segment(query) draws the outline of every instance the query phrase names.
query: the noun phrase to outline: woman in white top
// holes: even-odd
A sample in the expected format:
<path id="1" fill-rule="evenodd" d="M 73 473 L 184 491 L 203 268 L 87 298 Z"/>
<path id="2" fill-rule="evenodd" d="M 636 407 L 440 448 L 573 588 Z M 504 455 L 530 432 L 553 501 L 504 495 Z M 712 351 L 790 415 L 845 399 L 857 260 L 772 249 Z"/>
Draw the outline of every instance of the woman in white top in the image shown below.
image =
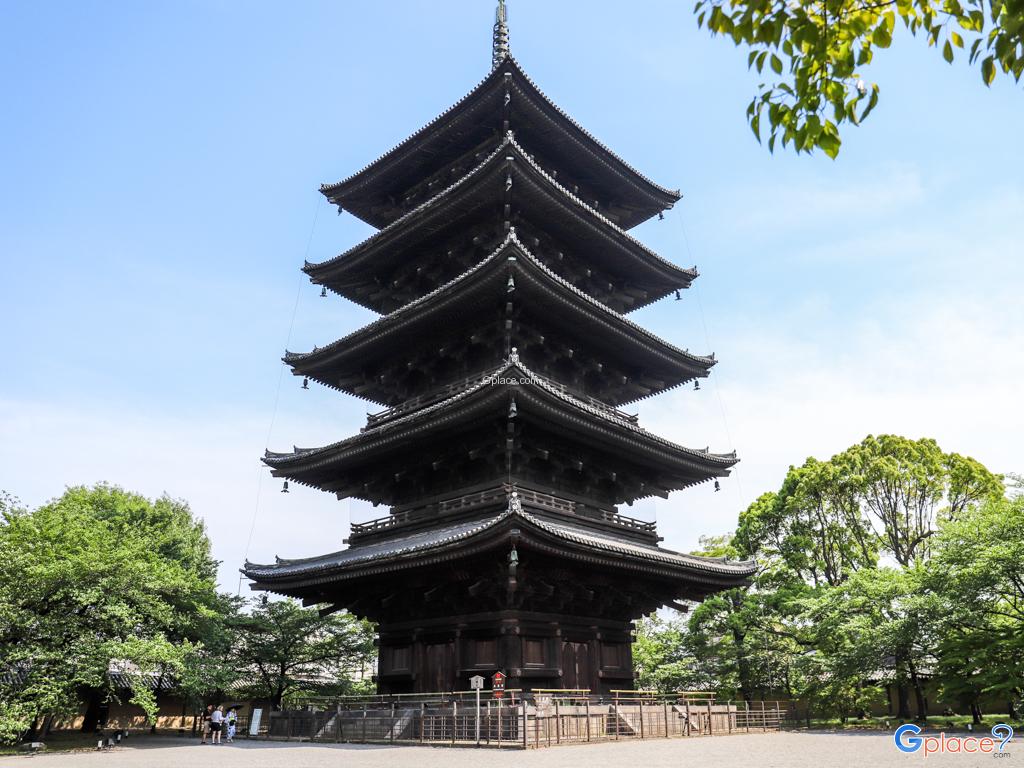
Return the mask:
<path id="1" fill-rule="evenodd" d="M 217 744 L 221 743 L 221 734 L 224 718 L 223 706 L 219 705 L 211 714 L 211 729 L 212 743 Z"/>

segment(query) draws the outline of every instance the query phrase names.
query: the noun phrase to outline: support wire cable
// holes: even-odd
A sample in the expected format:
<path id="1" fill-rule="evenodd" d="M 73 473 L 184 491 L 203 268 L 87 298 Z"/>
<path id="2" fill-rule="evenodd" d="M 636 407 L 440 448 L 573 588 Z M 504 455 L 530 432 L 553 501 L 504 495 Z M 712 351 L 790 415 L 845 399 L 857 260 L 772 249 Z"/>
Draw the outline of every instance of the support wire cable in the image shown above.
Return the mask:
<path id="1" fill-rule="evenodd" d="M 719 383 L 720 375 L 716 374 L 708 377 L 713 385 L 716 397 L 720 410 L 724 429 L 731 448 L 735 450 L 736 445 L 732 437 L 726 410 Z M 706 347 L 709 351 L 713 349 L 701 299 L 698 279 L 692 283 L 705 340 Z M 673 209 L 680 227 L 684 244 L 690 263 L 696 264 L 697 262 L 693 255 L 682 213 L 678 206 Z M 732 475 L 741 498 L 741 503 L 745 495 L 743 491 L 742 484 L 736 475 Z"/>
<path id="2" fill-rule="evenodd" d="M 247 560 L 253 538 L 258 515 L 266 466 L 260 462 L 257 470 L 256 493 L 255 502 L 246 543 L 243 559 Z M 284 373 L 287 366 L 282 360 L 279 373 L 270 421 L 265 441 L 265 450 L 269 448 L 279 406 Z M 290 345 L 298 309 L 306 276 L 300 272 L 284 348 L 287 349 Z M 322 202 L 320 195 L 318 194 L 312 222 L 307 240 L 303 257 L 304 262 L 308 258 L 316 227 Z M 240 574 L 236 593 L 236 597 L 240 596 L 243 575 Z"/>

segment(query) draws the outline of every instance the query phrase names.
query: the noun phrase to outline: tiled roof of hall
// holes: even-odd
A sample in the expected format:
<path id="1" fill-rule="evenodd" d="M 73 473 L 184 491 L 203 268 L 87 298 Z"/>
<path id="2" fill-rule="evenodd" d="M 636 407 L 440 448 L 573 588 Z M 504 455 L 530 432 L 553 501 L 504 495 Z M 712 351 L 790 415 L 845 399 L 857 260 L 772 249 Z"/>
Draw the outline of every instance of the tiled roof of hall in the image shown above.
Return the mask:
<path id="1" fill-rule="evenodd" d="M 341 181 L 321 185 L 320 190 L 330 201 L 346 208 L 375 227 L 389 223 L 363 211 L 356 212 L 344 204 L 344 198 L 371 184 L 375 179 L 417 152 L 430 137 L 456 123 L 459 113 L 470 109 L 475 102 L 484 100 L 491 90 L 505 81 L 506 75 L 510 75 L 513 85 L 522 96 L 535 101 L 538 108 L 549 113 L 553 124 L 560 128 L 572 142 L 598 163 L 656 205 L 657 209 L 669 208 L 682 197 L 680 190 L 672 190 L 658 184 L 626 162 L 552 101 L 527 74 L 515 58 L 508 56 L 469 92 L 434 119 L 365 166 Z M 632 226 L 657 212 L 653 211 L 626 225 Z"/>
<path id="2" fill-rule="evenodd" d="M 315 557 L 296 559 L 277 558 L 274 564 L 258 564 L 247 561 L 241 572 L 255 581 L 265 583 L 330 578 L 346 571 L 365 573 L 368 568 L 394 568 L 397 563 L 416 561 L 421 556 L 467 542 L 503 528 L 503 524 L 524 522 L 537 531 L 562 541 L 617 556 L 641 560 L 712 576 L 745 578 L 754 574 L 757 565 L 752 561 L 738 561 L 687 554 L 607 535 L 567 522 L 555 522 L 527 511 L 516 497 L 510 497 L 504 510 L 485 518 L 459 522 L 423 531 L 417 531 Z"/>
<path id="3" fill-rule="evenodd" d="M 439 415 L 454 408 L 482 390 L 500 391 L 492 386 L 495 381 L 508 381 L 507 387 L 533 388 L 599 420 L 623 430 L 649 446 L 659 448 L 703 464 L 707 469 L 716 468 L 725 470 L 739 462 L 734 451 L 721 454 L 682 446 L 642 428 L 626 416 L 609 409 L 598 408 L 578 398 L 526 367 L 514 351 L 504 364 L 489 372 L 484 373 L 477 382 L 449 397 L 376 426 L 368 426 L 358 434 L 324 446 L 309 448 L 294 447 L 290 453 L 266 451 L 263 461 L 275 469 L 284 468 L 291 464 L 321 457 L 329 461 L 332 455 L 344 454 L 344 450 L 386 435 L 392 437 L 404 427 L 410 427 L 425 420 L 435 424 Z M 513 372 L 519 375 L 506 375 Z"/>
<path id="4" fill-rule="evenodd" d="M 484 176 L 489 169 L 504 167 L 508 150 L 513 151 L 518 162 L 542 180 L 546 189 L 576 212 L 579 218 L 605 237 L 652 268 L 674 278 L 678 287 L 687 287 L 699 274 L 696 268 L 683 268 L 662 257 L 598 210 L 558 182 L 554 177 L 543 169 L 516 139 L 512 131 L 508 131 L 491 152 L 469 171 L 452 183 L 366 239 L 338 255 L 319 263 L 306 261 L 302 269 L 314 283 L 328 284 L 334 276 L 342 274 L 380 253 L 382 249 L 409 235 L 421 220 L 429 220 L 431 215 L 441 215 L 446 202 L 457 199 L 462 190 L 471 189 L 473 183 Z"/>
<path id="5" fill-rule="evenodd" d="M 357 347 L 421 320 L 434 309 L 456 299 L 455 289 L 472 285 L 474 276 L 496 266 L 505 264 L 501 257 L 514 249 L 523 259 L 525 265 L 542 275 L 553 288 L 573 297 L 573 304 L 587 308 L 633 338 L 653 353 L 667 359 L 675 358 L 697 369 L 708 370 L 717 363 L 714 354 L 700 355 L 678 348 L 565 280 L 538 260 L 519 239 L 513 227 L 501 244 L 486 257 L 464 272 L 430 292 L 329 344 L 304 353 L 286 351 L 282 360 L 292 366 L 307 361 L 329 359 L 331 355 L 348 353 Z M 336 388 L 331 382 L 322 382 L 329 386 Z"/>

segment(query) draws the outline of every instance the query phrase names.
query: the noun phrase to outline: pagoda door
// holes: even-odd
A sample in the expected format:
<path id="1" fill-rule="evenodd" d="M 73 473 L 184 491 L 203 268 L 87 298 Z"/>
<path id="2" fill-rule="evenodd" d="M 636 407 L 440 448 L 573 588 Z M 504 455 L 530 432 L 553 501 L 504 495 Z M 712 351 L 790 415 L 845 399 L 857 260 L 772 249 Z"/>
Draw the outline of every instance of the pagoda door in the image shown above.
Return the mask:
<path id="1" fill-rule="evenodd" d="M 445 642 L 431 643 L 424 645 L 424 666 L 421 679 L 418 683 L 418 689 L 423 692 L 446 692 L 454 689 L 454 644 L 450 641 Z"/>
<path id="2" fill-rule="evenodd" d="M 591 668 L 589 644 L 585 642 L 578 642 L 564 641 L 562 645 L 562 687 L 568 689 L 586 689 L 591 688 Z"/>

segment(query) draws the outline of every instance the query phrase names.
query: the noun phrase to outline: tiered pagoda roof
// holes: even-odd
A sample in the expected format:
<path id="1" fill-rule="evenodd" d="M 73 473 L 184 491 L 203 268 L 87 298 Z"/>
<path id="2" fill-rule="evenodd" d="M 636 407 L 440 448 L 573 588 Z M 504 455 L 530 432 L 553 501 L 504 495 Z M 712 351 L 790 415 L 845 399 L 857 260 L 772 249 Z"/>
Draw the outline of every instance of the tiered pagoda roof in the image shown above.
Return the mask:
<path id="1" fill-rule="evenodd" d="M 559 687 L 608 686 L 631 677 L 628 621 L 679 599 L 696 600 L 749 579 L 754 565 L 686 555 L 661 548 L 655 525 L 619 514 L 617 506 L 725 477 L 738 460 L 735 453 L 688 448 L 646 430 L 620 407 L 709 375 L 717 360 L 664 341 L 625 316 L 633 310 L 688 288 L 698 271 L 672 265 L 626 232 L 676 203 L 681 195 L 651 182 L 590 135 L 545 96 L 507 52 L 504 0 L 498 0 L 491 74 L 456 105 L 373 163 L 342 182 L 321 187 L 327 199 L 381 230 L 333 259 L 303 267 L 311 281 L 382 315 L 371 323 L 313 351 L 284 353 L 293 374 L 380 405 L 360 433 L 325 446 L 266 453 L 263 461 L 284 481 L 392 507 L 385 518 L 353 525 L 348 548 L 325 556 L 244 567 L 254 586 L 380 621 L 382 690 L 441 690 L 478 668 L 510 666 L 510 680 Z M 574 673 L 526 636 L 563 633 Z"/>
<path id="2" fill-rule="evenodd" d="M 525 361 L 549 375 L 557 371 L 559 379 L 584 396 L 594 396 L 613 404 L 627 403 L 706 375 L 715 362 L 713 356 L 697 355 L 669 344 L 563 279 L 533 255 L 512 229 L 488 256 L 445 284 L 341 339 L 307 353 L 286 353 L 284 360 L 297 375 L 306 376 L 325 385 L 389 406 L 432 391 L 441 393 L 450 384 L 494 367 L 507 356 L 506 341 L 516 347 Z M 410 354 L 407 346 L 410 338 L 432 340 Z M 506 333 L 505 322 L 514 317 L 512 331 Z"/>
<path id="3" fill-rule="evenodd" d="M 559 108 L 533 83 L 513 57 L 508 56 L 466 96 L 410 137 L 346 180 L 322 186 L 321 191 L 330 201 L 375 227 L 384 227 L 432 195 L 432 190 L 469 169 L 469 158 L 506 130 L 514 129 L 523 145 L 529 146 L 542 167 L 559 170 L 562 185 L 577 192 L 587 200 L 596 200 L 609 218 L 628 229 L 670 207 L 682 197 L 679 191 L 661 187 L 623 161 Z"/>
<path id="4" fill-rule="evenodd" d="M 283 453 L 267 453 L 265 459 L 277 476 L 328 491 L 381 503 L 398 504 L 418 495 L 431 495 L 506 474 L 533 486 L 555 476 L 563 478 L 561 487 L 614 504 L 682 489 L 724 473 L 737 461 L 735 454 L 719 454 L 682 447 L 639 427 L 634 419 L 607 406 L 589 403 L 525 367 L 514 352 L 510 361 L 444 399 L 369 426 L 359 434 L 328 446 Z M 427 455 L 432 461 L 416 461 L 415 457 Z M 515 431 L 505 429 L 514 420 Z M 508 416 L 514 402 L 514 416 Z"/>
<path id="5" fill-rule="evenodd" d="M 385 577 L 400 577 L 404 573 L 466 557 L 468 552 L 480 557 L 507 549 L 510 533 L 515 529 L 517 545 L 576 559 L 610 573 L 635 571 L 658 585 L 647 594 L 633 598 L 632 610 L 641 616 L 677 599 L 698 600 L 735 584 L 737 578 L 750 574 L 753 564 L 685 554 L 584 527 L 556 517 L 517 494 L 511 494 L 485 516 L 369 543 L 316 557 L 296 560 L 279 559 L 274 565 L 246 564 L 248 574 L 268 589 L 304 598 L 308 604 L 321 604 L 336 594 L 329 587 L 340 582 L 369 580 L 388 585 L 385 589 L 353 592 L 333 605 L 381 622 L 389 617 L 387 594 L 391 587 Z M 535 590 L 530 597 L 530 609 L 542 611 L 552 610 L 570 594 L 577 600 L 595 604 L 595 595 L 585 587 L 576 590 L 572 584 L 562 584 L 560 590 Z M 419 589 L 429 601 L 431 586 L 423 584 Z M 677 585 L 681 579 L 687 585 L 681 595 Z"/>
<path id="6" fill-rule="evenodd" d="M 312 281 L 375 311 L 388 312 L 452 279 L 500 242 L 510 226 L 516 226 L 546 265 L 565 279 L 616 310 L 628 312 L 686 287 L 697 277 L 696 269 L 682 269 L 658 256 L 588 202 L 559 183 L 526 152 L 510 131 L 488 152 L 477 152 L 478 164 L 364 242 L 327 262 L 304 265 Z"/>

